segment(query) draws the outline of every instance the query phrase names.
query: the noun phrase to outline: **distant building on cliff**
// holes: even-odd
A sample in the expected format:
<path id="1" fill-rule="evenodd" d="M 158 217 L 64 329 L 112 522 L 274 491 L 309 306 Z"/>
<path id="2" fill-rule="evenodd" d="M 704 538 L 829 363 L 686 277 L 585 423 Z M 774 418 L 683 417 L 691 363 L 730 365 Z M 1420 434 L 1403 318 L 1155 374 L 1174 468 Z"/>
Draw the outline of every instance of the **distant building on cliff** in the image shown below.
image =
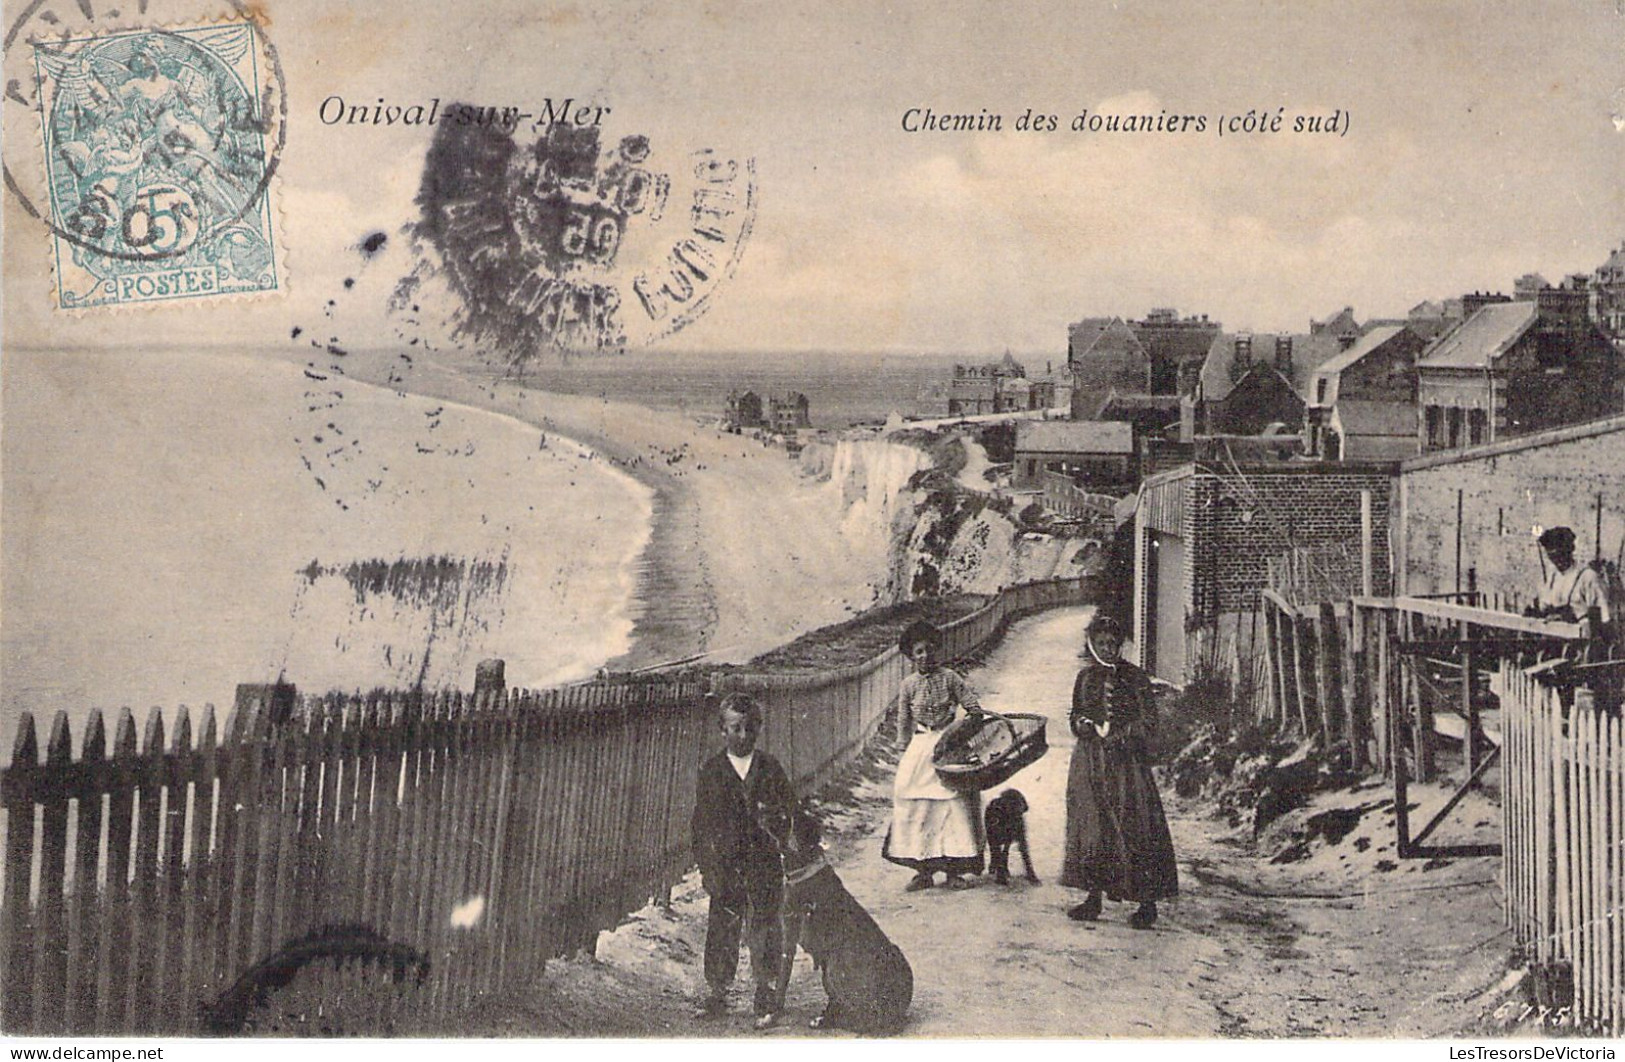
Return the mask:
<path id="1" fill-rule="evenodd" d="M 767 415 L 768 427 L 776 433 L 788 435 L 810 427 L 810 407 L 808 397 L 802 392 L 789 392 L 781 396 L 775 396 L 769 400 Z"/>
<path id="2" fill-rule="evenodd" d="M 781 396 L 771 396 L 765 402 L 760 395 L 751 390 L 737 391 L 728 394 L 724 421 L 729 430 L 763 429 L 780 434 L 791 434 L 798 430 L 810 427 L 810 405 L 806 394 L 798 392 L 789 392 Z"/>
<path id="3" fill-rule="evenodd" d="M 1023 388 L 1012 388 L 1008 386 L 1014 380 L 1025 380 L 1026 370 L 1007 350 L 1001 360 L 982 364 L 956 364 L 949 384 L 947 410 L 949 416 L 997 414 L 1027 409 L 1030 392 Z"/>
<path id="4" fill-rule="evenodd" d="M 725 421 L 729 429 L 736 431 L 748 428 L 759 428 L 765 426 L 763 402 L 758 394 L 751 390 L 739 391 L 735 390 L 730 392 L 727 398 Z"/>

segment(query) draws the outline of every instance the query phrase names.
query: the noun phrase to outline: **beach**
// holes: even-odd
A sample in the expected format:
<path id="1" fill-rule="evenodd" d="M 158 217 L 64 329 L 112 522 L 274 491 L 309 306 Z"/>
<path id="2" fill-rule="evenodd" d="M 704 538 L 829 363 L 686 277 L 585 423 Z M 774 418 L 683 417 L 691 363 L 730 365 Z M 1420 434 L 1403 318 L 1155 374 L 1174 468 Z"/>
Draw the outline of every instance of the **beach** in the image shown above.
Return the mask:
<path id="1" fill-rule="evenodd" d="M 631 600 L 654 506 L 651 490 L 584 447 L 494 412 L 374 387 L 270 358 L 179 352 L 101 353 L 8 350 L 5 380 L 4 626 L 0 630 L 1 715 L 7 743 L 22 710 L 44 729 L 57 710 L 67 711 L 77 737 L 90 710 L 132 708 L 141 722 L 151 706 L 230 706 L 237 684 L 286 680 L 307 693 L 389 687 L 470 688 L 478 660 L 501 657 L 510 683 L 538 687 L 585 677 L 632 645 Z"/>
<path id="2" fill-rule="evenodd" d="M 924 455 L 877 442 L 868 467 L 848 454 L 838 482 L 812 478 L 782 451 L 679 415 L 596 398 L 547 394 L 468 368 L 386 352 L 335 355 L 8 351 L 5 415 L 5 621 L 0 633 L 0 720 L 9 746 L 19 713 L 29 710 L 42 732 L 56 710 L 67 711 L 77 740 L 90 709 L 133 708 L 140 723 L 151 706 L 229 706 L 237 684 L 287 680 L 306 693 L 386 687 L 470 688 L 476 662 L 504 658 L 509 685 L 540 687 L 588 677 L 603 666 L 630 671 L 697 656 L 734 663 L 870 606 L 885 576 L 894 495 Z"/>
<path id="3" fill-rule="evenodd" d="M 889 454 L 893 468 L 877 476 L 859 469 L 865 483 L 854 495 L 850 477 L 812 478 L 781 449 L 724 430 L 700 417 L 597 397 L 540 391 L 471 360 L 412 353 L 409 365 L 397 351 L 347 353 L 340 366 L 350 378 L 394 385 L 415 394 L 478 405 L 577 441 L 654 491 L 653 533 L 638 562 L 639 579 L 631 651 L 609 663 L 615 669 L 640 669 L 703 654 L 712 662 L 741 662 L 812 629 L 842 620 L 872 605 L 886 576 L 893 496 L 925 456 L 909 447 L 872 443 Z"/>

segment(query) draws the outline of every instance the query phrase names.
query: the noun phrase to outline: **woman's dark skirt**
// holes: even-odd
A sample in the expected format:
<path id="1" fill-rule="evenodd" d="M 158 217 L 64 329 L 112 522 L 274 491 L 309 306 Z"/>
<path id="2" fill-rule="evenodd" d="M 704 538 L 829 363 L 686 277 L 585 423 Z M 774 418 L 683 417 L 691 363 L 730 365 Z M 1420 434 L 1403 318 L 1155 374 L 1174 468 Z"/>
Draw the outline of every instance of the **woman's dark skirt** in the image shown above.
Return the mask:
<path id="1" fill-rule="evenodd" d="M 1065 855 L 1061 878 L 1062 886 L 1101 891 L 1112 900 L 1145 903 L 1174 897 L 1178 895 L 1177 869 L 1169 828 L 1150 767 L 1124 750 L 1108 751 L 1102 742 L 1080 740 L 1074 751 L 1068 775 Z"/>

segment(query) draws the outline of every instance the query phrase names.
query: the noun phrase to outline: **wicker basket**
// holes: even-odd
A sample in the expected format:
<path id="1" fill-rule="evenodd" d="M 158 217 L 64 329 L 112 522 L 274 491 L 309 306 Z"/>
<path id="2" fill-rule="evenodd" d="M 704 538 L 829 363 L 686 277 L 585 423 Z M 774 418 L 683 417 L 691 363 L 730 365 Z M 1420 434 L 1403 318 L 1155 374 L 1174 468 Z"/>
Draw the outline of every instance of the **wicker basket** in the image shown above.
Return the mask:
<path id="1" fill-rule="evenodd" d="M 984 712 L 969 714 L 946 729 L 938 741 L 933 756 L 933 764 L 941 781 L 950 788 L 965 792 L 984 791 L 1004 783 L 1021 770 L 1040 759 L 1048 750 L 1045 730 L 1047 721 L 1043 716 L 1020 713 L 1002 714 Z"/>

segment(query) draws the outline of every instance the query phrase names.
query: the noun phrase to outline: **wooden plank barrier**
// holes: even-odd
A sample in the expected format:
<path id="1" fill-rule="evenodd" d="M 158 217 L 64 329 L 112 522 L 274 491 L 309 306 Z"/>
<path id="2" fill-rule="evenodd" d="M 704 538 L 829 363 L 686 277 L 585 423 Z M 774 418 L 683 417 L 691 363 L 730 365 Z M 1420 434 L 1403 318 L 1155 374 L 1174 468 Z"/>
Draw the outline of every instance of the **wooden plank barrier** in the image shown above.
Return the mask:
<path id="1" fill-rule="evenodd" d="M 321 927 L 361 927 L 430 959 L 426 982 L 403 984 L 362 962 L 314 962 L 255 1019 L 260 1029 L 290 1033 L 426 1033 L 485 994 L 509 990 L 538 976 L 547 960 L 594 946 L 598 935 L 653 899 L 662 901 L 691 865 L 688 830 L 699 764 L 717 748 L 712 696 L 728 690 L 748 691 L 763 701 L 768 721 L 763 746 L 784 762 L 798 790 L 813 791 L 853 763 L 893 705 L 907 665 L 894 647 L 861 664 L 807 674 L 677 673 L 616 677 L 542 691 L 406 692 L 308 698 L 287 722 L 271 723 L 271 686 L 242 696 L 218 734 L 213 707 L 205 707 L 195 728 L 184 706 L 170 722 L 153 709 L 138 741 L 132 713 L 121 711 L 110 751 L 100 712 L 90 713 L 76 759 L 68 717 L 57 714 L 41 754 L 31 713 L 20 718 L 10 765 L 0 775 L 6 839 L 0 873 L 0 1027 L 13 1034 L 171 1034 L 199 1032 L 205 1005 L 257 963 Z M 1094 600 L 1097 584 L 1087 578 L 1014 586 L 945 628 L 949 658 L 970 656 L 988 645 L 1015 615 Z"/>
<path id="2" fill-rule="evenodd" d="M 1620 908 L 1625 901 L 1625 756 L 1625 730 L 1617 716 L 1582 703 L 1566 704 L 1558 691 L 1507 661 L 1500 670 L 1503 745 L 1502 766 L 1505 917 L 1517 942 L 1526 952 L 1545 991 L 1568 984 L 1567 1015 L 1575 1024 L 1618 1036 L 1625 1025 L 1625 935 Z"/>

